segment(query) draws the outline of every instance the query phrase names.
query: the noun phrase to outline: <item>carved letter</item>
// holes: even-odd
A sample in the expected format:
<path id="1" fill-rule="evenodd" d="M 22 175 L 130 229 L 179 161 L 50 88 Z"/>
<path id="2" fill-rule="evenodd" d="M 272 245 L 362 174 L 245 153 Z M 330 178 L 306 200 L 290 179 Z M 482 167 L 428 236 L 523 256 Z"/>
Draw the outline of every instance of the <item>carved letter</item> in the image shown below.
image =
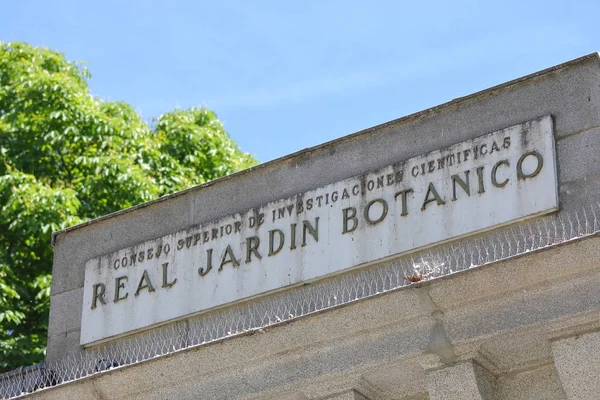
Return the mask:
<path id="1" fill-rule="evenodd" d="M 469 171 L 468 170 L 464 172 L 465 174 L 465 178 L 466 182 L 461 179 L 458 175 L 459 174 L 455 174 L 451 176 L 452 181 L 453 193 L 452 201 L 456 201 L 457 200 L 456 193 L 456 183 L 458 183 L 460 187 L 464 190 L 467 195 L 470 196 L 470 192 Z"/>
<path id="2" fill-rule="evenodd" d="M 497 180 L 497 169 L 502 165 L 510 166 L 509 162 L 506 158 L 505 160 L 501 160 L 497 162 L 494 166 L 492 170 L 491 177 L 492 183 L 495 187 L 499 187 L 500 188 L 505 186 L 509 181 L 508 177 L 501 183 L 500 184 Z"/>
<path id="3" fill-rule="evenodd" d="M 356 208 L 352 207 L 349 207 L 342 210 L 343 216 L 343 230 L 342 232 L 343 234 L 352 232 L 357 228 L 358 224 L 358 220 L 356 217 Z M 350 229 L 348 226 L 348 221 L 351 220 L 353 225 Z"/>
<path id="4" fill-rule="evenodd" d="M 381 199 L 374 199 L 369 202 L 365 207 L 364 212 L 364 216 L 367 223 L 371 225 L 374 225 L 384 220 L 387 215 L 388 209 L 388 204 L 385 200 Z M 371 206 L 376 203 L 381 203 L 382 207 L 382 211 L 380 216 L 378 219 L 374 220 L 371 219 L 369 214 Z"/>
<path id="5" fill-rule="evenodd" d="M 207 265 L 206 269 L 202 268 L 202 267 L 198 269 L 198 272 L 200 276 L 205 276 L 212 268 L 212 256 L 213 250 L 212 248 L 206 250 L 207 254 Z"/>
<path id="6" fill-rule="evenodd" d="M 476 169 L 476 170 L 478 178 L 478 193 L 481 194 L 485 192 L 483 176 L 483 171 L 484 167 L 482 166 L 481 166 Z"/>
<path id="7" fill-rule="evenodd" d="M 285 239 L 284 232 L 278 229 L 274 229 L 269 231 L 269 251 L 268 255 L 269 257 L 275 255 L 280 252 L 284 245 Z M 279 240 L 277 248 L 275 248 L 275 234 L 277 233 L 279 237 L 278 241 Z"/>
<path id="8" fill-rule="evenodd" d="M 318 225 L 319 217 L 315 217 L 315 226 L 313 227 L 308 220 L 304 220 L 303 223 L 303 229 L 302 242 L 301 246 L 303 247 L 306 246 L 306 240 L 307 234 L 306 236 L 307 231 L 314 238 L 317 243 L 318 241 Z"/>
<path id="9" fill-rule="evenodd" d="M 125 276 L 121 276 L 116 278 L 115 279 L 115 290 L 114 301 L 115 303 L 122 300 L 126 299 L 128 297 L 128 293 L 126 293 L 122 298 L 120 295 L 120 289 L 124 289 L 125 287 L 125 282 L 121 282 L 123 281 L 127 281 L 129 277 Z"/>
<path id="10" fill-rule="evenodd" d="M 290 223 L 290 234 L 291 238 L 290 242 L 290 250 L 293 250 L 297 248 L 296 245 L 296 228 L 297 224 L 296 223 L 292 223 L 291 225 Z"/>
<path id="11" fill-rule="evenodd" d="M 144 270 L 136 291 L 134 295 L 137 297 L 142 289 L 147 289 L 149 293 L 150 292 L 154 292 L 155 290 L 152 284 L 148 274 L 147 270 Z M 164 264 L 163 267 L 164 269 Z"/>
<path id="12" fill-rule="evenodd" d="M 426 208 L 427 204 L 431 202 L 436 201 L 438 205 L 442 205 L 446 203 L 441 199 L 441 198 L 438 193 L 433 184 L 433 182 L 430 182 L 426 194 L 421 210 L 424 211 Z M 430 194 L 433 195 L 433 198 L 429 198 Z"/>
<path id="13" fill-rule="evenodd" d="M 251 258 L 252 252 L 259 260 L 263 257 L 259 254 L 258 249 L 260 242 L 260 240 L 258 236 L 252 236 L 247 238 L 246 239 L 246 263 L 250 263 L 251 262 Z"/>
<path id="14" fill-rule="evenodd" d="M 408 215 L 407 206 L 407 196 L 409 193 L 413 193 L 413 189 L 410 188 L 405 190 L 397 192 L 394 197 L 395 200 L 399 196 L 403 197 L 402 198 L 402 209 L 401 216 L 405 216 Z"/>
<path id="15" fill-rule="evenodd" d="M 541 154 L 536 151 L 531 151 L 526 153 L 521 156 L 517 163 L 517 173 L 518 179 L 525 179 L 534 177 L 539 174 L 543 166 L 543 158 Z M 525 174 L 522 169 L 523 162 L 528 156 L 532 156 L 536 157 L 537 161 L 537 166 L 535 170 L 530 174 Z"/>
<path id="16" fill-rule="evenodd" d="M 238 267 L 240 265 L 238 260 L 235 257 L 232 250 L 230 245 L 227 245 L 227 247 L 224 252 L 220 266 L 218 270 L 222 272 L 224 265 L 229 264 L 227 263 L 232 263 L 234 267 Z"/>
<path id="17" fill-rule="evenodd" d="M 96 308 L 97 300 L 99 299 L 101 304 L 104 305 L 106 304 L 104 299 L 105 289 L 106 289 L 104 284 L 100 283 L 98 284 L 94 284 L 93 287 L 93 297 L 92 302 L 91 309 L 95 309 Z"/>
<path id="18" fill-rule="evenodd" d="M 162 266 L 162 288 L 166 288 L 171 287 L 177 282 L 177 278 L 175 278 L 172 282 L 168 283 L 168 272 L 167 274 L 168 263 L 163 263 Z"/>

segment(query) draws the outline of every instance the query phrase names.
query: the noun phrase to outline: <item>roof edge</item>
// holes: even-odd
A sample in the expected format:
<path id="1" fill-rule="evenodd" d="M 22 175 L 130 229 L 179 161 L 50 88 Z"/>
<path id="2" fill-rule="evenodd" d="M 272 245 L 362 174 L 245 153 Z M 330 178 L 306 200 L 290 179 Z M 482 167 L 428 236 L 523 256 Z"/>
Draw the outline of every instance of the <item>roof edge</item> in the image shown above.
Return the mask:
<path id="1" fill-rule="evenodd" d="M 143 203 L 80 223 L 52 233 L 50 245 L 55 246 L 57 236 L 112 218 L 150 206 L 156 203 L 168 200 L 185 194 L 221 183 L 274 165 L 294 158 L 301 155 L 319 150 L 354 138 L 361 135 L 368 134 L 386 127 L 411 120 L 421 118 L 441 110 L 499 90 L 508 88 L 517 84 L 563 69 L 595 59 L 600 62 L 600 52 L 594 52 L 587 55 L 520 77 L 473 93 L 468 95 L 456 98 L 444 103 L 386 122 L 310 147 L 298 151 L 232 174 L 177 192 Z"/>

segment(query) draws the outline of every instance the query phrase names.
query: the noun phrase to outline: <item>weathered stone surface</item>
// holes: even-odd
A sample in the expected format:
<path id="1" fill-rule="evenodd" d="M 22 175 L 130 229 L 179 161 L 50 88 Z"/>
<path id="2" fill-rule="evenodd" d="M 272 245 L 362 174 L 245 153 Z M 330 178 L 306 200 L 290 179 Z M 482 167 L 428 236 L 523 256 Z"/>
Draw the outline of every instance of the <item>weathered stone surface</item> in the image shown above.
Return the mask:
<path id="1" fill-rule="evenodd" d="M 591 177 L 600 174 L 600 163 L 596 162 L 600 153 L 600 128 L 594 128 L 589 130 L 563 138 L 557 142 L 557 150 L 559 170 L 559 182 L 568 182 Z"/>
<path id="2" fill-rule="evenodd" d="M 358 392 L 354 390 L 330 396 L 320 399 L 321 400 L 369 400 Z"/>
<path id="3" fill-rule="evenodd" d="M 496 395 L 498 400 L 567 400 L 565 393 L 561 385 L 556 371 L 554 365 L 550 364 L 536 369 L 524 371 L 516 374 L 500 377 L 497 382 L 497 393 Z"/>
<path id="4" fill-rule="evenodd" d="M 572 216 L 576 213 L 580 214 L 581 221 L 585 220 L 584 210 L 587 215 L 593 216 L 592 206 L 597 207 L 597 203 L 593 200 L 600 197 L 600 176 L 596 175 L 590 175 L 583 178 L 561 184 L 559 188 L 560 194 L 559 193 L 560 209 L 562 214 L 568 214 Z"/>
<path id="5" fill-rule="evenodd" d="M 67 399 L 88 400 L 101 400 L 109 398 L 111 397 L 98 392 L 97 388 L 94 385 L 94 380 L 89 379 L 73 382 L 67 385 L 45 389 L 35 394 L 27 396 L 27 398 L 45 400 L 63 400 Z"/>
<path id="6" fill-rule="evenodd" d="M 427 386 L 430 400 L 495 400 L 495 380 L 493 376 L 481 366 L 473 362 L 464 362 L 443 368 L 427 372 Z"/>
<path id="7" fill-rule="evenodd" d="M 51 297 L 51 310 L 49 319 L 48 334 L 50 337 L 58 334 L 75 330 L 79 331 L 81 324 L 81 319 L 80 315 L 83 302 L 83 288 L 80 288 L 58 294 Z"/>
<path id="8" fill-rule="evenodd" d="M 528 289 L 552 281 L 561 282 L 575 275 L 582 275 L 598 269 L 598 263 L 596 257 L 597 239 L 576 241 L 568 245 L 557 246 L 549 251 L 540 251 L 536 253 L 535 263 L 541 266 L 536 269 L 527 268 L 532 262 L 531 257 L 527 254 L 520 257 L 515 257 L 498 263 L 499 268 L 477 268 L 468 270 L 447 278 L 447 285 L 432 285 L 428 292 L 433 302 L 445 312 L 454 309 L 458 309 L 465 303 L 478 304 L 487 299 L 500 295 L 508 290 L 515 290 L 521 293 L 526 293 Z"/>
<path id="9" fill-rule="evenodd" d="M 555 364 L 557 370 L 568 400 L 593 400 L 598 399 L 600 392 L 600 332 L 594 332 L 574 336 L 554 341 L 552 344 Z"/>
<path id="10" fill-rule="evenodd" d="M 71 359 L 76 359 L 75 357 L 81 354 L 82 351 L 79 345 L 80 337 L 80 330 L 77 328 L 71 331 L 58 333 L 58 334 L 48 337 L 46 361 L 57 361 L 63 359 L 69 359 L 69 357 L 74 357 Z"/>
<path id="11" fill-rule="evenodd" d="M 542 323 L 576 314 L 582 314 L 600 309 L 600 298 L 594 295 L 600 286 L 600 273 L 596 271 L 586 276 L 570 280 L 566 282 L 556 281 L 544 288 L 535 288 L 530 291 L 526 290 L 516 293 L 512 296 L 494 300 L 490 299 L 469 307 L 468 311 L 464 309 L 458 309 L 445 313 L 445 319 L 447 323 L 446 330 L 453 341 L 460 341 L 488 335 L 497 335 L 525 324 L 531 324 Z"/>

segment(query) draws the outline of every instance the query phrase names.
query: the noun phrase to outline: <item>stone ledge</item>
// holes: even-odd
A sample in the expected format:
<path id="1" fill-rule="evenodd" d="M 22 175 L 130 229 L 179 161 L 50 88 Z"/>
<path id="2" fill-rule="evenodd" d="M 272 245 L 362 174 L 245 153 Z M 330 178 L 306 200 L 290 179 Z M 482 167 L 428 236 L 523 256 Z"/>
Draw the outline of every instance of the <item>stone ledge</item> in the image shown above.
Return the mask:
<path id="1" fill-rule="evenodd" d="M 81 399 L 91 398 L 88 381 L 94 381 L 94 388 L 99 393 L 118 395 L 121 399 L 158 398 L 166 393 L 181 399 L 192 398 L 200 393 L 206 398 L 249 399 L 273 398 L 299 393 L 311 398 L 327 396 L 324 388 L 356 389 L 369 396 L 360 386 L 364 379 L 378 382 L 375 391 L 386 391 L 397 397 L 418 396 L 427 391 L 421 378 L 426 371 L 417 365 L 432 365 L 428 348 L 435 323 L 430 312 L 419 313 L 407 320 L 393 321 L 385 320 L 386 311 L 378 310 L 379 317 L 369 318 L 369 313 L 385 306 L 390 309 L 403 307 L 404 294 L 428 290 L 439 294 L 460 291 L 461 281 L 471 279 L 482 288 L 489 284 L 491 271 L 501 269 L 516 276 L 531 276 L 540 278 L 526 282 L 514 279 L 496 283 L 501 292 L 491 293 L 488 306 L 501 305 L 508 315 L 514 307 L 542 302 L 554 294 L 558 302 L 568 296 L 569 305 L 588 301 L 588 290 L 578 290 L 586 286 L 587 270 L 598 276 L 600 267 L 600 237 L 590 237 L 514 259 L 510 259 L 430 282 L 422 287 L 398 291 L 268 329 L 263 333 L 224 340 L 218 344 L 193 348 L 163 357 L 109 371 L 72 383 L 38 392 L 28 398 L 52 399 L 53 393 L 68 393 L 71 386 L 81 392 Z M 480 314 L 478 304 L 488 289 L 483 290 L 467 302 L 455 294 L 453 312 L 443 312 L 443 332 L 453 347 L 455 362 L 478 357 L 480 349 L 505 355 L 521 352 L 520 348 L 511 349 L 517 342 L 547 342 L 568 317 L 574 327 L 579 317 L 587 325 L 590 313 L 600 315 L 600 306 L 584 311 L 573 310 L 571 315 L 547 313 L 518 322 L 500 319 L 491 326 L 495 329 L 460 337 L 452 334 L 456 327 L 469 319 L 489 318 L 488 314 Z M 411 390 L 407 386 L 399 393 L 388 382 L 397 370 L 400 377 L 414 375 L 412 381 L 419 384 Z M 548 360 L 543 345 L 540 352 L 529 355 L 535 360 Z M 524 283 L 535 288 L 527 290 L 528 301 L 521 302 Z M 150 389 L 158 376 L 165 385 L 161 388 Z M 529 365 L 530 370 L 535 370 L 535 365 Z"/>

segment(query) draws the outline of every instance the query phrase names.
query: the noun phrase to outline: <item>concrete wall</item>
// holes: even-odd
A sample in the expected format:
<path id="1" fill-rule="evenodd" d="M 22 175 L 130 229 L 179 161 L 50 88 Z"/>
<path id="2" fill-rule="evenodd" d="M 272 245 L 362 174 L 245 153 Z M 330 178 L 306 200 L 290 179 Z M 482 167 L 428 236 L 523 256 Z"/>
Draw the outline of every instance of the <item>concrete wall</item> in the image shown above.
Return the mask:
<path id="1" fill-rule="evenodd" d="M 598 201 L 600 193 L 600 61 L 596 53 L 565 64 L 349 136 L 274 161 L 244 172 L 60 232 L 56 233 L 49 333 L 48 360 L 56 360 L 84 351 L 78 346 L 85 262 L 91 258 L 226 215 L 238 212 L 434 150 L 490 132 L 546 115 L 553 115 L 556 135 L 561 213 L 578 210 Z M 494 335 L 511 316 L 503 312 L 508 303 L 490 301 L 471 304 L 476 316 L 469 324 L 462 318 L 451 318 L 432 309 L 422 310 L 427 316 L 414 325 L 414 331 L 403 330 L 402 338 L 410 337 L 417 352 L 421 351 L 431 336 L 430 331 L 441 324 L 450 335 L 471 340 Z M 523 374 L 540 374 L 548 379 L 545 389 L 560 385 L 548 350 L 542 368 L 504 376 L 494 383 L 503 391 L 512 393 L 522 385 Z M 432 285 L 428 294 L 440 290 L 444 293 L 435 304 L 454 304 L 453 312 L 458 314 L 466 312 L 448 299 L 458 295 L 457 301 L 468 303 L 463 297 L 468 290 L 463 284 L 468 281 L 468 274 L 458 280 L 454 278 L 439 287 Z M 313 353 L 305 365 L 293 358 L 271 370 L 307 371 L 322 367 Z M 366 332 L 362 339 L 349 334 L 345 341 L 356 345 L 383 339 L 383 333 Z M 520 313 L 514 328 L 536 323 L 528 318 L 539 314 L 538 309 L 525 309 Z M 427 392 L 426 375 L 416 374 L 418 390 L 414 393 L 415 399 Z M 197 372 L 204 373 L 215 364 L 201 356 L 202 361 L 196 360 Z M 313 336 L 308 332 L 280 336 L 282 342 Z M 436 358 L 433 366 L 420 366 L 421 371 L 443 367 Z M 345 326 L 357 316 L 353 314 L 337 322 Z M 370 348 L 366 346 L 363 351 L 386 352 L 387 348 Z M 336 325 L 327 324 L 320 328 L 330 334 Z M 496 275 L 497 283 L 511 281 L 510 277 Z M 553 397 L 538 398 L 565 398 L 561 391 L 551 391 Z M 567 258 L 561 268 L 570 269 L 574 261 Z M 525 298 L 508 297 L 506 302 L 525 301 Z M 312 378 L 317 386 L 322 373 L 315 373 Z M 307 391 L 312 399 L 324 393 Z M 350 389 L 346 384 L 340 384 L 340 393 Z M 256 394 L 241 398 L 258 398 L 266 393 Z M 375 362 L 384 365 L 388 360 L 383 357 Z M 520 290 L 505 284 L 505 291 Z M 311 324 L 307 319 L 291 325 Z M 391 335 L 389 344 L 401 338 Z M 243 358 L 249 355 L 244 352 L 236 355 Z M 400 330 L 400 326 L 382 329 Z M 261 348 L 256 343 L 248 348 Z M 339 363 L 352 363 L 350 358 Z M 250 339 L 234 339 L 241 343 Z M 470 284 L 481 286 L 479 280 Z M 291 328 L 279 327 L 282 332 Z M 428 393 L 435 393 L 432 385 Z"/>

